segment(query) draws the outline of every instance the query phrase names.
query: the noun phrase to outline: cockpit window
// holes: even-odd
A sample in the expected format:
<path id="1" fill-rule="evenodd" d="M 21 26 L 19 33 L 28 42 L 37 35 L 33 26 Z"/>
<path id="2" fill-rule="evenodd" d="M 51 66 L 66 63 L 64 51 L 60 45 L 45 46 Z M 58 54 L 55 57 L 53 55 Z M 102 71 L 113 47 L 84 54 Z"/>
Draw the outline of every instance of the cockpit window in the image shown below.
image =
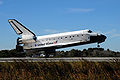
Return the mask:
<path id="1" fill-rule="evenodd" d="M 91 29 L 90 31 L 89 29 L 88 33 L 92 33 Z"/>

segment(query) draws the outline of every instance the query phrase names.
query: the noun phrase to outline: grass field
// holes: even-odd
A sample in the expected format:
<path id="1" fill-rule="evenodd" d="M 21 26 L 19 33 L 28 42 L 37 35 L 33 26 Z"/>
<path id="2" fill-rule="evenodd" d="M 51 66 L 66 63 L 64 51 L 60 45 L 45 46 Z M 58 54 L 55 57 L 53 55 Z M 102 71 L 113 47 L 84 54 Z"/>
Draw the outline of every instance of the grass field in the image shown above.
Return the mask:
<path id="1" fill-rule="evenodd" d="M 4 63 L 0 63 L 0 80 L 120 80 L 120 62 L 88 62 L 87 61 L 81 62 L 28 62 L 20 61 L 22 62 L 17 62 L 7 63 L 9 62 Z"/>

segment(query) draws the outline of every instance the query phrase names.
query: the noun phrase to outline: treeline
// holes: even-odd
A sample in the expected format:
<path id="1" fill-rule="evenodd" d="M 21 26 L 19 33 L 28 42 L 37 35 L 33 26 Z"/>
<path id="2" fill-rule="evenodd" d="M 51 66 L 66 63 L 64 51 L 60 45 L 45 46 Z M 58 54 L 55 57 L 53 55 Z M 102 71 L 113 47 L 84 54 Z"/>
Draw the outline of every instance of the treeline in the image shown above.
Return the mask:
<path id="1" fill-rule="evenodd" d="M 11 49 L 13 50 L 1 50 L 0 53 L 0 58 L 1 58 L 4 57 L 2 58 L 9 57 L 25 57 L 26 55 L 26 53 L 17 52 L 16 49 Z"/>
<path id="2" fill-rule="evenodd" d="M 118 52 L 112 51 L 108 49 L 106 50 L 103 49 L 105 48 L 90 48 L 81 50 L 75 49 L 73 49 L 69 51 L 56 51 L 56 54 L 51 54 L 53 53 L 49 54 L 53 56 L 51 57 L 120 57 L 120 52 Z M 39 55 L 44 54 L 45 56 L 45 54 L 38 51 L 33 51 L 35 52 L 31 51 L 27 52 L 28 53 L 22 52 L 23 53 L 19 52 L 18 52 L 14 49 L 10 50 L 1 50 L 0 53 L 0 57 L 27 57 L 25 56 L 30 57 L 35 57 L 33 56 L 38 57 L 44 57 Z"/>
<path id="3" fill-rule="evenodd" d="M 83 49 L 82 51 L 77 49 L 73 49 L 69 51 L 58 51 L 56 54 L 57 57 L 120 57 L 120 52 L 117 52 L 109 50 L 110 49 L 104 50 L 104 48 L 89 48 L 87 49 Z"/>

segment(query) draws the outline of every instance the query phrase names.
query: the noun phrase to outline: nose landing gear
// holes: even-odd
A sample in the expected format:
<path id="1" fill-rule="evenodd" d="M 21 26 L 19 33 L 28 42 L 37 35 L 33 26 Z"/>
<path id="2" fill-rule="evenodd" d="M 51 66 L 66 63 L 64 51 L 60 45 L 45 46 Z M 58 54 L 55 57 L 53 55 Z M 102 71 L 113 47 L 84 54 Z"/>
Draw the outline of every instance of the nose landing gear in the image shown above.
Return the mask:
<path id="1" fill-rule="evenodd" d="M 97 47 L 100 48 L 100 44 L 98 43 L 97 42 Z"/>

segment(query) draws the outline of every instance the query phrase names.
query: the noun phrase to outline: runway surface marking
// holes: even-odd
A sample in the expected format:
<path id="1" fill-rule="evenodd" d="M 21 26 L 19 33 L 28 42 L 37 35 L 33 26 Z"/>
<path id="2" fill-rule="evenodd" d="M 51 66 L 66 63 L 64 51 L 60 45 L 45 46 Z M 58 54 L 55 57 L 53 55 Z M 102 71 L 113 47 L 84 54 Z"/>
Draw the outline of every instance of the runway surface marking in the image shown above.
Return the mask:
<path id="1" fill-rule="evenodd" d="M 0 58 L 0 62 L 16 62 L 14 61 L 19 62 L 23 61 L 28 62 L 72 62 L 85 61 L 98 62 L 118 62 L 116 61 L 120 62 L 120 57 L 71 57 L 57 58 L 35 58 L 26 57 L 22 58 Z"/>

